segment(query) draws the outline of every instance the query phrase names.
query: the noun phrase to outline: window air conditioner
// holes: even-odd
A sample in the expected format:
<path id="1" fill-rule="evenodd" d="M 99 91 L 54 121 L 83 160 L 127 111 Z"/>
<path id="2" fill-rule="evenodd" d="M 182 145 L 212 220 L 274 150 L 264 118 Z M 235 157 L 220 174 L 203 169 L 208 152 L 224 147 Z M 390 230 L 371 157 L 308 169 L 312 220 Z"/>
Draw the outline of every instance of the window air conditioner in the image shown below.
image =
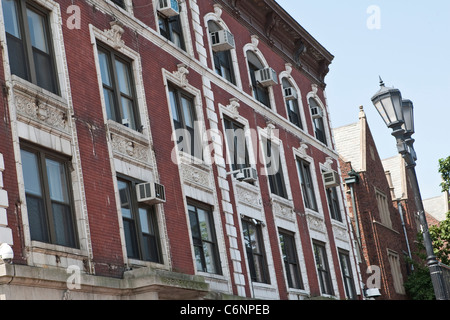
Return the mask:
<path id="1" fill-rule="evenodd" d="M 311 111 L 312 118 L 319 118 L 323 117 L 323 112 L 322 108 L 318 107 L 313 107 L 312 106 Z"/>
<path id="2" fill-rule="evenodd" d="M 297 92 L 294 88 L 290 87 L 286 87 L 288 88 L 284 88 L 285 99 L 288 100 L 294 100 L 298 98 L 297 93 Z"/>
<path id="3" fill-rule="evenodd" d="M 243 178 L 242 181 L 251 182 L 253 182 L 257 181 L 257 171 L 255 168 L 249 167 L 248 168 L 244 168 L 239 171 L 243 174 Z"/>
<path id="4" fill-rule="evenodd" d="M 323 176 L 325 187 L 328 188 L 335 187 L 340 185 L 340 178 L 337 172 L 333 170 L 331 171 L 323 172 Z"/>
<path id="5" fill-rule="evenodd" d="M 277 79 L 277 74 L 272 68 L 269 67 L 259 70 L 258 69 L 255 73 L 256 80 L 262 85 L 266 87 L 269 86 L 273 85 L 278 84 Z"/>
<path id="6" fill-rule="evenodd" d="M 179 15 L 180 10 L 178 1 L 176 0 L 159 0 L 159 4 L 158 11 L 167 17 L 171 17 L 174 16 Z"/>
<path id="7" fill-rule="evenodd" d="M 210 33 L 213 51 L 217 52 L 230 50 L 235 48 L 235 43 L 233 34 L 226 30 L 218 30 L 220 31 L 212 32 Z"/>
<path id="8" fill-rule="evenodd" d="M 143 183 L 136 185 L 136 189 L 138 201 L 143 203 L 150 204 L 154 204 L 163 203 L 166 201 L 165 194 L 165 189 L 163 185 L 157 183 L 153 183 L 147 182 L 148 183 Z"/>

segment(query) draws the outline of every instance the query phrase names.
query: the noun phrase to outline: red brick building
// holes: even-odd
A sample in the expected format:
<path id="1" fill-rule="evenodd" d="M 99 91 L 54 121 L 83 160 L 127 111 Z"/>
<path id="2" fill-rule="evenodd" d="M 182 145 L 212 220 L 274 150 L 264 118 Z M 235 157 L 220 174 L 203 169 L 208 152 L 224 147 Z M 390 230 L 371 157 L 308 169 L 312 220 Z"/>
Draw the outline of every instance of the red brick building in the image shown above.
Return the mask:
<path id="1" fill-rule="evenodd" d="M 274 1 L 221 1 L 91 0 L 2 0 L 0 40 L 5 49 L 0 68 L 1 93 L 0 114 L 1 193 L 8 198 L 0 203 L 0 239 L 12 246 L 15 256 L 12 264 L 0 264 L 0 297 L 7 299 L 104 299 L 218 299 L 228 296 L 270 299 L 302 299 L 319 296 L 346 299 L 362 298 L 359 273 L 339 175 L 338 159 L 330 128 L 324 80 L 333 56 L 295 21 Z"/>
<path id="2" fill-rule="evenodd" d="M 387 159 L 381 160 L 371 133 L 363 108 L 360 106 L 359 121 L 349 125 L 334 129 L 336 147 L 340 155 L 340 161 L 343 179 L 346 185 L 349 210 L 360 254 L 359 258 L 362 278 L 366 288 L 378 288 L 381 294 L 377 299 L 407 299 L 403 283 L 411 271 L 411 267 L 404 258 L 406 256 L 415 258 L 413 253 L 417 252 L 416 242 L 419 225 L 415 214 L 416 210 L 411 189 L 408 180 L 404 161 L 400 155 Z"/>

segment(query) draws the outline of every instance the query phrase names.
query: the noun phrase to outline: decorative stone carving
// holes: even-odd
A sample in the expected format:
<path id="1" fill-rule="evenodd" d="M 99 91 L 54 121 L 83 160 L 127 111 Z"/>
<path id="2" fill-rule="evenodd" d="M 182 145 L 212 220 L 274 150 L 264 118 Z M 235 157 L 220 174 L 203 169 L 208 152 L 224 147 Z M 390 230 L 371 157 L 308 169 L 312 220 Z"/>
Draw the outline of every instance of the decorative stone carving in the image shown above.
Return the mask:
<path id="1" fill-rule="evenodd" d="M 126 137 L 112 132 L 111 137 L 111 145 L 114 153 L 124 156 L 132 158 L 141 162 L 149 163 L 149 147 L 145 146 L 133 141 Z"/>
<path id="2" fill-rule="evenodd" d="M 261 209 L 262 207 L 260 196 L 258 192 L 259 191 L 254 191 L 239 184 L 237 184 L 236 187 L 236 193 L 238 200 L 241 204 L 249 206 L 257 209 Z"/>
<path id="3" fill-rule="evenodd" d="M 307 219 L 309 228 L 312 230 L 319 231 L 317 232 L 326 233 L 324 221 L 322 217 L 317 216 L 314 214 L 307 214 Z"/>
<path id="4" fill-rule="evenodd" d="M 258 52 L 259 38 L 257 35 L 252 35 L 251 38 L 252 47 L 252 51 L 256 52 L 257 50 Z"/>
<path id="5" fill-rule="evenodd" d="M 230 104 L 225 107 L 233 114 L 235 119 L 239 116 L 239 110 L 238 110 L 240 106 L 239 100 L 236 98 L 231 98 L 230 100 Z"/>
<path id="6" fill-rule="evenodd" d="M 216 16 L 216 19 L 219 20 L 221 19 L 222 11 L 222 6 L 219 4 L 214 4 L 214 12 Z"/>
<path id="7" fill-rule="evenodd" d="M 67 115 L 68 111 L 65 106 L 49 103 L 50 100 L 39 96 L 31 97 L 30 95 L 26 94 L 21 91 L 15 90 L 15 104 L 19 120 L 20 119 L 28 123 L 33 121 L 37 127 L 43 126 L 50 130 L 59 130 L 67 134 L 70 134 L 70 132 Z"/>
<path id="8" fill-rule="evenodd" d="M 182 87 L 186 87 L 189 83 L 188 82 L 187 76 L 189 73 L 188 67 L 184 64 L 178 64 L 177 66 L 178 70 L 174 72 L 173 71 L 174 76 L 178 79 Z"/>
<path id="9" fill-rule="evenodd" d="M 110 21 L 111 29 L 107 30 L 104 30 L 106 37 L 111 41 L 112 45 L 115 49 L 121 49 L 125 44 L 122 38 L 123 32 L 124 34 L 123 24 L 117 21 Z"/>
<path id="10" fill-rule="evenodd" d="M 307 144 L 302 142 L 300 145 L 300 146 L 297 150 L 299 154 L 302 158 L 304 158 L 308 157 L 307 150 L 309 148 Z"/>
<path id="11" fill-rule="evenodd" d="M 203 189 L 211 190 L 211 186 L 209 170 L 204 170 L 193 165 L 186 163 L 181 163 L 181 171 L 182 177 L 185 183 L 192 184 Z"/>
<path id="12" fill-rule="evenodd" d="M 294 212 L 292 205 L 279 201 L 272 199 L 272 209 L 275 215 L 276 215 L 281 218 L 289 220 L 293 220 L 295 219 Z"/>
<path id="13" fill-rule="evenodd" d="M 334 236 L 338 239 L 345 241 L 348 241 L 348 232 L 346 228 L 337 224 L 333 224 L 333 230 Z"/>

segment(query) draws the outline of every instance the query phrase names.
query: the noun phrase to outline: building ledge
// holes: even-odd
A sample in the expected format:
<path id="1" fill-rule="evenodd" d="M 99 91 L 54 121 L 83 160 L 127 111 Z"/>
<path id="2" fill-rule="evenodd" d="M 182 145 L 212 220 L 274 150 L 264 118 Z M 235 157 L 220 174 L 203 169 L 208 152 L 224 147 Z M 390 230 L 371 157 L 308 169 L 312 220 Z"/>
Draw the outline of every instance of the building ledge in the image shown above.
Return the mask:
<path id="1" fill-rule="evenodd" d="M 190 299 L 203 299 L 209 292 L 209 286 L 202 277 L 155 269 L 148 267 L 126 271 L 122 279 L 78 273 L 76 269 L 51 268 L 45 268 L 11 264 L 0 264 L 0 299 L 46 299 L 53 300 L 62 299 L 85 300 L 100 300 L 107 299 L 120 300 L 155 299 L 181 300 Z"/>

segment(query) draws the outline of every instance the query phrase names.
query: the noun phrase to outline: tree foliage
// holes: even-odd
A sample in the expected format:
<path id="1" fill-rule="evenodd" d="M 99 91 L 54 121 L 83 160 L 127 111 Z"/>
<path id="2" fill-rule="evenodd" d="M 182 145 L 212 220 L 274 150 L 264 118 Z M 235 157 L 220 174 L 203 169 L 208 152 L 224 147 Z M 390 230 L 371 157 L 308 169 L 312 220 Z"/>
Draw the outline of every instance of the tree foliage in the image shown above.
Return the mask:
<path id="1" fill-rule="evenodd" d="M 419 234 L 418 239 L 418 244 L 419 252 L 416 253 L 423 263 L 419 263 L 412 261 L 408 261 L 414 265 L 414 270 L 412 273 L 404 283 L 406 291 L 411 299 L 416 300 L 430 300 L 435 298 L 431 278 L 428 267 L 426 265 L 426 259 L 425 248 L 423 244 L 423 238 L 422 234 Z M 445 220 L 441 221 L 439 225 L 429 227 L 430 238 L 433 244 L 434 253 L 439 261 L 446 265 L 450 265 L 450 212 L 448 212 Z M 439 171 L 441 174 L 443 182 L 440 185 L 444 193 L 450 191 L 450 156 L 439 160 Z"/>

